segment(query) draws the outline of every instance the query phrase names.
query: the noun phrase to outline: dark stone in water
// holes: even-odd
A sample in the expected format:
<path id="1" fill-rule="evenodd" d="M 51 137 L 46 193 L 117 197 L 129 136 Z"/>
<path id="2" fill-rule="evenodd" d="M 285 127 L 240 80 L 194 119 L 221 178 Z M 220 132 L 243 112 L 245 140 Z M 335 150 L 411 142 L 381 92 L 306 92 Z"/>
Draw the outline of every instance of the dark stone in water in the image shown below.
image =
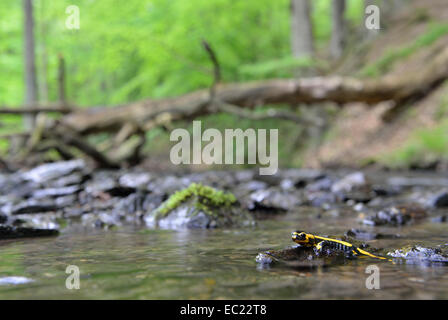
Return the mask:
<path id="1" fill-rule="evenodd" d="M 255 192 L 250 195 L 250 201 L 248 205 L 249 210 L 276 211 L 287 211 L 293 209 L 298 206 L 302 203 L 301 195 L 299 191 L 284 191 L 274 187 L 264 190 L 259 190 Z"/>
<path id="2" fill-rule="evenodd" d="M 322 206 L 333 204 L 337 202 L 337 197 L 335 194 L 326 192 L 318 191 L 316 192 L 307 192 L 306 195 L 307 200 L 310 205 L 314 207 L 324 207 Z"/>
<path id="3" fill-rule="evenodd" d="M 108 212 L 100 212 L 98 213 L 91 213 L 83 214 L 81 218 L 83 225 L 90 227 L 102 229 L 109 229 L 117 226 L 120 225 L 120 221 L 115 217 Z"/>
<path id="4" fill-rule="evenodd" d="M 120 199 L 116 206 L 114 206 L 113 215 L 125 220 L 129 222 L 140 222 L 140 218 L 146 213 L 154 210 L 161 205 L 164 199 L 164 196 L 158 194 L 154 194 L 142 191 L 132 194 L 125 198 Z"/>
<path id="5" fill-rule="evenodd" d="M 392 239 L 399 238 L 399 235 L 388 234 L 384 234 L 366 231 L 367 230 L 355 229 L 353 228 L 346 232 L 345 236 L 349 237 L 356 238 L 355 239 L 367 241 L 377 239 Z"/>
<path id="6" fill-rule="evenodd" d="M 448 191 L 443 191 L 431 198 L 428 202 L 429 206 L 437 208 L 448 207 Z"/>
<path id="7" fill-rule="evenodd" d="M 289 267 L 299 269 L 313 269 L 320 266 L 327 266 L 340 264 L 344 263 L 346 257 L 345 253 L 341 251 L 323 252 L 319 255 L 313 247 L 306 247 L 297 245 L 297 246 L 281 250 L 274 250 L 266 251 L 257 255 L 255 259 L 258 264 L 262 267 L 264 267 L 276 265 Z"/>
<path id="8" fill-rule="evenodd" d="M 446 215 L 439 215 L 441 216 L 433 217 L 431 220 L 431 222 L 436 223 L 444 223 L 448 221 L 448 216 Z"/>
<path id="9" fill-rule="evenodd" d="M 95 197 L 105 193 L 113 197 L 125 197 L 132 193 L 136 192 L 136 188 L 120 185 L 117 180 L 114 174 L 105 171 L 98 174 L 94 176 L 94 179 L 86 184 L 85 191 L 89 194 Z"/>
<path id="10" fill-rule="evenodd" d="M 324 177 L 306 186 L 306 190 L 313 192 L 320 191 L 330 191 L 331 187 L 333 184 L 333 180 L 329 177 Z"/>
<path id="11" fill-rule="evenodd" d="M 374 215 L 370 216 L 363 220 L 363 223 L 367 225 L 386 225 L 397 226 L 404 225 L 411 222 L 421 219 L 427 216 L 426 210 L 417 205 L 410 205 L 408 206 L 394 206 L 383 209 L 378 212 Z"/>
<path id="12" fill-rule="evenodd" d="M 11 214 L 15 215 L 33 213 L 39 213 L 44 212 L 55 211 L 59 209 L 59 208 L 54 201 L 44 200 L 40 201 L 32 199 L 27 201 L 26 201 L 19 204 L 13 207 L 12 210 Z"/>
<path id="13" fill-rule="evenodd" d="M 4 226 L 0 226 L 0 239 L 24 238 L 29 237 L 35 237 L 54 236 L 58 235 L 60 231 L 53 229 L 42 229 L 28 228 L 20 227 Z"/>

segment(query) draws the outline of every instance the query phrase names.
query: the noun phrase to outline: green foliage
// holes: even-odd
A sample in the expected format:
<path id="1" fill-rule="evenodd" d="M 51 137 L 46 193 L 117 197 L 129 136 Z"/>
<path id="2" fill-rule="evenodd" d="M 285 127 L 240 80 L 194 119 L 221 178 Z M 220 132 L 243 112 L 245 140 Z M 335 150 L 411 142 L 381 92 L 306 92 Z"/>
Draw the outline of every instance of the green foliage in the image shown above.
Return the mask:
<path id="1" fill-rule="evenodd" d="M 287 57 L 280 59 L 265 61 L 259 63 L 253 64 L 242 65 L 239 72 L 243 75 L 248 76 L 248 78 L 268 78 L 293 76 L 293 70 L 299 70 L 303 68 L 309 68 L 314 67 L 316 63 L 313 59 L 309 58 L 302 58 L 298 59 L 291 56 L 287 56 Z"/>
<path id="2" fill-rule="evenodd" d="M 309 61 L 294 61 L 290 54 L 290 19 L 289 0 L 135 0 L 122 1 L 106 0 L 99 1 L 81 0 L 34 0 L 37 67 L 39 82 L 48 81 L 49 101 L 57 101 L 57 54 L 64 54 L 67 67 L 67 95 L 69 100 L 79 105 L 99 105 L 118 104 L 150 97 L 163 97 L 179 95 L 199 88 L 208 87 L 212 80 L 212 67 L 207 55 L 200 45 L 201 39 L 206 39 L 216 51 L 220 62 L 225 82 L 256 79 L 274 76 L 290 77 L 294 68 L 313 63 Z M 20 1 L 3 1 L 0 5 L 0 24 L 3 36 L 0 46 L 0 66 L 2 70 L 0 77 L 0 104 L 17 105 L 22 104 L 23 84 L 23 34 L 22 7 Z M 326 44 L 331 29 L 329 0 L 315 0 L 313 4 L 313 21 L 317 43 Z M 68 15 L 64 12 L 69 5 L 77 5 L 80 10 L 80 30 L 69 30 L 64 26 Z M 349 1 L 347 17 L 354 22 L 363 16 L 360 1 Z M 43 80 L 44 51 L 48 57 L 47 77 Z"/>
<path id="3" fill-rule="evenodd" d="M 175 193 L 158 208 L 156 215 L 158 218 L 165 216 L 181 204 L 193 197 L 197 197 L 197 202 L 195 203 L 196 209 L 207 213 L 211 213 L 210 207 L 226 207 L 230 206 L 236 202 L 236 198 L 233 194 L 214 189 L 214 188 L 200 184 L 192 183 L 190 186 Z"/>
<path id="4" fill-rule="evenodd" d="M 274 77 L 289 77 L 297 75 L 302 68 L 309 68 L 322 63 L 310 60 L 299 60 L 292 58 L 290 46 L 290 0 L 129 0 L 125 1 L 107 0 L 96 1 L 86 0 L 34 0 L 36 48 L 36 59 L 39 87 L 46 81 L 48 88 L 49 103 L 57 101 L 57 85 L 58 53 L 64 55 L 67 71 L 66 87 L 68 101 L 81 106 L 99 105 L 103 106 L 120 104 L 147 98 L 160 98 L 180 95 L 197 89 L 210 87 L 213 77 L 213 69 L 209 58 L 199 43 L 205 38 L 216 51 L 221 67 L 224 82 L 257 80 Z M 21 1 L 0 1 L 0 29 L 3 37 L 0 43 L 0 105 L 23 105 L 23 18 Z M 280 128 L 281 136 L 279 149 L 281 161 L 287 161 L 296 151 L 294 143 L 300 130 L 281 120 L 249 121 L 230 115 L 218 115 L 206 119 L 217 128 Z M 313 5 L 313 18 L 316 46 L 321 47 L 327 46 L 331 31 L 331 20 L 330 2 L 326 0 L 314 0 Z M 65 25 L 68 16 L 65 11 L 69 5 L 77 5 L 80 10 L 80 30 L 68 30 Z M 348 1 L 347 18 L 356 26 L 363 15 L 361 1 Z M 21 117 L 15 117 L 10 126 L 0 127 L 0 134 L 21 130 Z M 148 135 L 151 147 L 167 136 L 159 130 L 152 130 Z M 0 150 L 6 150 L 7 144 L 2 140 Z M 43 71 L 47 64 L 45 78 Z"/>
<path id="5" fill-rule="evenodd" d="M 444 23 L 436 23 L 430 25 L 426 33 L 416 39 L 413 43 L 408 46 L 390 49 L 378 60 L 372 64 L 365 67 L 360 72 L 362 76 L 376 77 L 388 72 L 394 64 L 398 61 L 408 58 L 419 50 L 426 47 L 430 46 L 443 36 L 448 35 L 448 24 Z"/>

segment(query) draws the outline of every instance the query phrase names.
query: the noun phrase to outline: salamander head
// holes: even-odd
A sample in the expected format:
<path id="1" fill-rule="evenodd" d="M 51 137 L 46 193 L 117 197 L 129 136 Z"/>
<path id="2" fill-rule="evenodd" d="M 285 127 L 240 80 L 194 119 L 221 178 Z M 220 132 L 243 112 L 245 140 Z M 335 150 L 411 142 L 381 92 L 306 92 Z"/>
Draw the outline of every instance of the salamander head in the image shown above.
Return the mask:
<path id="1" fill-rule="evenodd" d="M 297 243 L 303 245 L 314 245 L 314 236 L 310 234 L 308 234 L 302 231 L 295 231 L 291 233 L 292 239 L 292 240 Z"/>

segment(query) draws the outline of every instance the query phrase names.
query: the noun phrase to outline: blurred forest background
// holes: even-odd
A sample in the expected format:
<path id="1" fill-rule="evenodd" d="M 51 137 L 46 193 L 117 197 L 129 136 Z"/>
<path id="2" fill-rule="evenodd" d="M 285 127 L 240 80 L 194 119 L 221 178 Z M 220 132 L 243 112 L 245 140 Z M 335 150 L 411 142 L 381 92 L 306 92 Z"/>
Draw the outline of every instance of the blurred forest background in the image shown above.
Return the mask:
<path id="1" fill-rule="evenodd" d="M 387 74 L 416 73 L 425 68 L 435 53 L 445 48 L 448 41 L 448 3 L 443 0 L 420 1 L 404 0 L 371 1 L 357 0 L 340 1 L 322 0 L 126 0 L 57 0 L 9 0 L 0 2 L 0 110 L 40 106 L 68 106 L 81 109 L 91 107 L 112 107 L 146 99 L 159 99 L 179 96 L 200 89 L 209 89 L 214 79 L 214 70 L 209 54 L 200 43 L 205 39 L 218 57 L 222 83 L 235 83 L 276 78 L 303 78 L 316 76 L 347 75 L 362 79 L 375 79 Z M 382 102 L 374 108 L 359 102 L 345 108 L 336 103 L 306 104 L 292 107 L 286 103 L 275 106 L 276 110 L 294 113 L 303 123 L 274 118 L 257 120 L 225 112 L 204 116 L 204 127 L 223 128 L 279 128 L 279 157 L 281 166 L 364 165 L 374 163 L 389 167 L 443 167 L 448 158 L 448 97 L 445 81 L 435 92 L 400 112 L 400 118 L 385 122 L 382 116 L 391 107 Z M 22 152 L 30 143 L 16 146 L 13 137 L 16 133 L 30 132 L 32 128 L 23 121 L 24 114 L 5 113 L 0 115 L 0 157 L 27 164 L 34 158 Z M 167 157 L 170 147 L 168 127 L 191 127 L 191 120 L 153 128 L 145 132 L 144 144 L 139 151 L 151 161 Z M 370 4 L 377 4 L 381 10 L 381 30 L 368 30 L 365 26 L 365 8 Z M 67 8 L 74 4 L 80 8 L 80 28 L 71 30 L 66 27 Z M 87 140 L 99 150 L 105 150 L 111 132 L 91 134 Z M 32 55 L 27 55 L 26 36 L 26 18 L 31 9 L 33 17 L 31 28 L 34 42 Z M 39 157 L 43 161 L 60 159 L 61 154 L 48 147 Z M 261 114 L 272 106 L 256 106 L 255 112 Z M 27 68 L 26 60 L 34 60 L 34 72 Z M 60 113 L 49 113 L 48 118 L 57 119 Z"/>

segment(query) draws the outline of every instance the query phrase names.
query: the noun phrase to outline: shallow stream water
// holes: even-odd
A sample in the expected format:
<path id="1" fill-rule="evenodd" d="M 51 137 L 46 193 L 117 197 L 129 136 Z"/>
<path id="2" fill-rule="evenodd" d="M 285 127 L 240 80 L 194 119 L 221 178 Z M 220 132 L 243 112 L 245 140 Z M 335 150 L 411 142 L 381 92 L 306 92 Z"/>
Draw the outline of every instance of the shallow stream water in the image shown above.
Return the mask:
<path id="1" fill-rule="evenodd" d="M 240 229 L 192 230 L 181 231 L 138 229 L 127 227 L 108 231 L 89 229 L 74 225 L 63 229 L 58 237 L 49 238 L 14 240 L 4 240 L 0 242 L 0 275 L 25 277 L 33 281 L 22 285 L 0 285 L 0 299 L 313 299 L 317 298 L 370 299 L 448 299 L 448 266 L 400 264 L 368 259 L 349 260 L 343 265 L 299 269 L 279 266 L 263 267 L 256 263 L 255 258 L 259 252 L 272 249 L 282 249 L 293 245 L 289 233 L 296 229 L 318 231 L 324 234 L 344 234 L 349 228 L 361 226 L 354 215 L 318 217 L 319 208 L 298 208 L 298 210 L 259 221 L 256 227 Z M 424 222 L 399 228 L 389 227 L 362 227 L 366 229 L 387 234 L 399 234 L 401 238 L 367 241 L 371 246 L 393 250 L 408 245 L 434 246 L 448 243 L 447 223 Z M 80 289 L 67 290 L 66 285 L 66 269 L 68 265 L 77 265 L 80 270 Z M 366 289 L 366 266 L 376 264 L 380 271 L 380 289 Z"/>

